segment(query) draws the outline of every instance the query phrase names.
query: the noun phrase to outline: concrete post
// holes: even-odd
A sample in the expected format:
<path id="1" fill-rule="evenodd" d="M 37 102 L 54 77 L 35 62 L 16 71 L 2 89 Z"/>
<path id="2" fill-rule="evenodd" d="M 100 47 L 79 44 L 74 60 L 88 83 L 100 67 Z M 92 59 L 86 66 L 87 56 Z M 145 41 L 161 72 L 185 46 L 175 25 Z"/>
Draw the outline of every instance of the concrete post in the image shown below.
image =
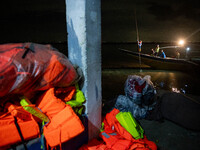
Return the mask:
<path id="1" fill-rule="evenodd" d="M 98 136 L 99 130 L 101 126 L 101 111 L 102 107 L 101 78 L 101 13 L 100 0 L 66 0 L 66 13 L 67 21 L 68 43 L 68 57 L 71 62 L 77 65 L 82 69 L 84 77 L 84 82 L 82 90 L 86 98 L 86 112 L 88 119 L 88 132 L 89 140 L 93 138 Z"/>

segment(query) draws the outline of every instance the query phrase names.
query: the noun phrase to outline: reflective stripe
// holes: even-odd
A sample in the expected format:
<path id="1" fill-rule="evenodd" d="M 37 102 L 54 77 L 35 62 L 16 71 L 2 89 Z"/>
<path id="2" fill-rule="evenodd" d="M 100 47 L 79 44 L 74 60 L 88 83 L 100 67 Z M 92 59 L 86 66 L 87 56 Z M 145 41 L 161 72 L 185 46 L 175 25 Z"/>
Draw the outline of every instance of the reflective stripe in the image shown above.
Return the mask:
<path id="1" fill-rule="evenodd" d="M 110 133 L 110 135 L 117 135 L 117 133 Z"/>
<path id="2" fill-rule="evenodd" d="M 107 138 L 111 138 L 110 137 L 107 133 L 103 132 L 102 135 Z"/>

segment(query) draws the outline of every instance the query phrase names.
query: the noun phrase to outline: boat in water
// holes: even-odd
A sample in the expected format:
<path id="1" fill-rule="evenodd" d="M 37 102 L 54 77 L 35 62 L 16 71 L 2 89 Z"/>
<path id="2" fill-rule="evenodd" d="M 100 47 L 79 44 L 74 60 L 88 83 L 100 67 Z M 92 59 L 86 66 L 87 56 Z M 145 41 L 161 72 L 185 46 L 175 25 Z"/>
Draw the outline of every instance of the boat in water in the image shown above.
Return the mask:
<path id="1" fill-rule="evenodd" d="M 164 58 L 158 56 L 154 56 L 147 54 L 140 53 L 129 50 L 119 48 L 120 51 L 126 53 L 130 55 L 136 59 L 138 59 L 143 63 L 151 67 L 152 69 L 167 70 L 183 71 L 185 72 L 190 71 L 199 72 L 200 70 L 200 65 L 194 62 L 190 61 L 186 59 L 182 59 L 172 58 L 168 57 Z"/>

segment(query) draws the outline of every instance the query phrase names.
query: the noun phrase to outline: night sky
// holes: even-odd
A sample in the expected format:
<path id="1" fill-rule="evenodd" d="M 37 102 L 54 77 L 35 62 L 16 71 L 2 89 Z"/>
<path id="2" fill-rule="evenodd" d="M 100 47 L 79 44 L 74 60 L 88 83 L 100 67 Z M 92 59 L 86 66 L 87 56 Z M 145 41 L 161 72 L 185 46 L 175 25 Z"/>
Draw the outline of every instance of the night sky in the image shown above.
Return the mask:
<path id="1" fill-rule="evenodd" d="M 150 0 L 102 0 L 102 41 L 111 42 L 136 42 L 137 38 L 135 21 L 137 20 L 139 38 L 145 42 L 172 42 L 184 37 L 189 41 L 196 42 L 200 42 L 200 9 L 199 0 L 166 0 L 168 1 Z M 0 8 L 1 26 L 0 24 L 1 42 L 23 42 L 27 41 L 42 42 L 63 42 L 67 40 L 65 14 L 65 0 L 54 1 L 56 0 L 11 0 L 9 1 L 1 1 Z M 134 16 L 136 11 L 136 17 Z"/>
<path id="2" fill-rule="evenodd" d="M 138 31 L 140 39 L 147 42 L 172 42 L 181 38 L 187 38 L 188 41 L 200 41 L 200 32 L 196 31 L 200 31 L 200 9 L 199 0 L 166 0 L 168 1 L 151 0 L 102 0 L 102 26 L 103 40 L 108 41 L 127 41 L 134 42 L 137 40 L 136 27 L 136 22 L 137 20 Z M 198 32 L 197 33 L 191 36 L 193 32 Z"/>
<path id="3" fill-rule="evenodd" d="M 0 1 L 0 11 L 1 25 L 0 30 L 1 36 L 1 43 L 8 42 L 36 42 L 41 43 L 39 42 L 45 43 L 60 42 L 65 42 L 67 38 L 65 10 L 65 0 L 9 0 L 7 1 Z"/>

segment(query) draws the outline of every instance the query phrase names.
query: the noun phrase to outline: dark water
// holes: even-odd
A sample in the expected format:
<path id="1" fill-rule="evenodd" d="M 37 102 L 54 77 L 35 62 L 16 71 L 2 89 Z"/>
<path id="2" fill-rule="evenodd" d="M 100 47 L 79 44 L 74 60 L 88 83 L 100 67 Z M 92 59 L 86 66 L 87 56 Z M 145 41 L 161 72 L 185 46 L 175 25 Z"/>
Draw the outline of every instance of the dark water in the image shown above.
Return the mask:
<path id="1" fill-rule="evenodd" d="M 146 76 L 147 75 L 151 76 L 151 80 L 156 88 L 156 89 L 160 89 L 177 92 L 180 93 L 199 96 L 200 94 L 200 81 L 198 77 L 186 73 L 174 71 L 156 70 L 151 70 L 141 69 L 143 70 L 137 69 L 104 69 L 102 72 L 102 90 L 103 98 L 106 99 L 110 99 L 115 97 L 120 94 L 124 95 L 124 84 L 129 74 L 130 75 L 138 75 L 142 77 Z"/>

